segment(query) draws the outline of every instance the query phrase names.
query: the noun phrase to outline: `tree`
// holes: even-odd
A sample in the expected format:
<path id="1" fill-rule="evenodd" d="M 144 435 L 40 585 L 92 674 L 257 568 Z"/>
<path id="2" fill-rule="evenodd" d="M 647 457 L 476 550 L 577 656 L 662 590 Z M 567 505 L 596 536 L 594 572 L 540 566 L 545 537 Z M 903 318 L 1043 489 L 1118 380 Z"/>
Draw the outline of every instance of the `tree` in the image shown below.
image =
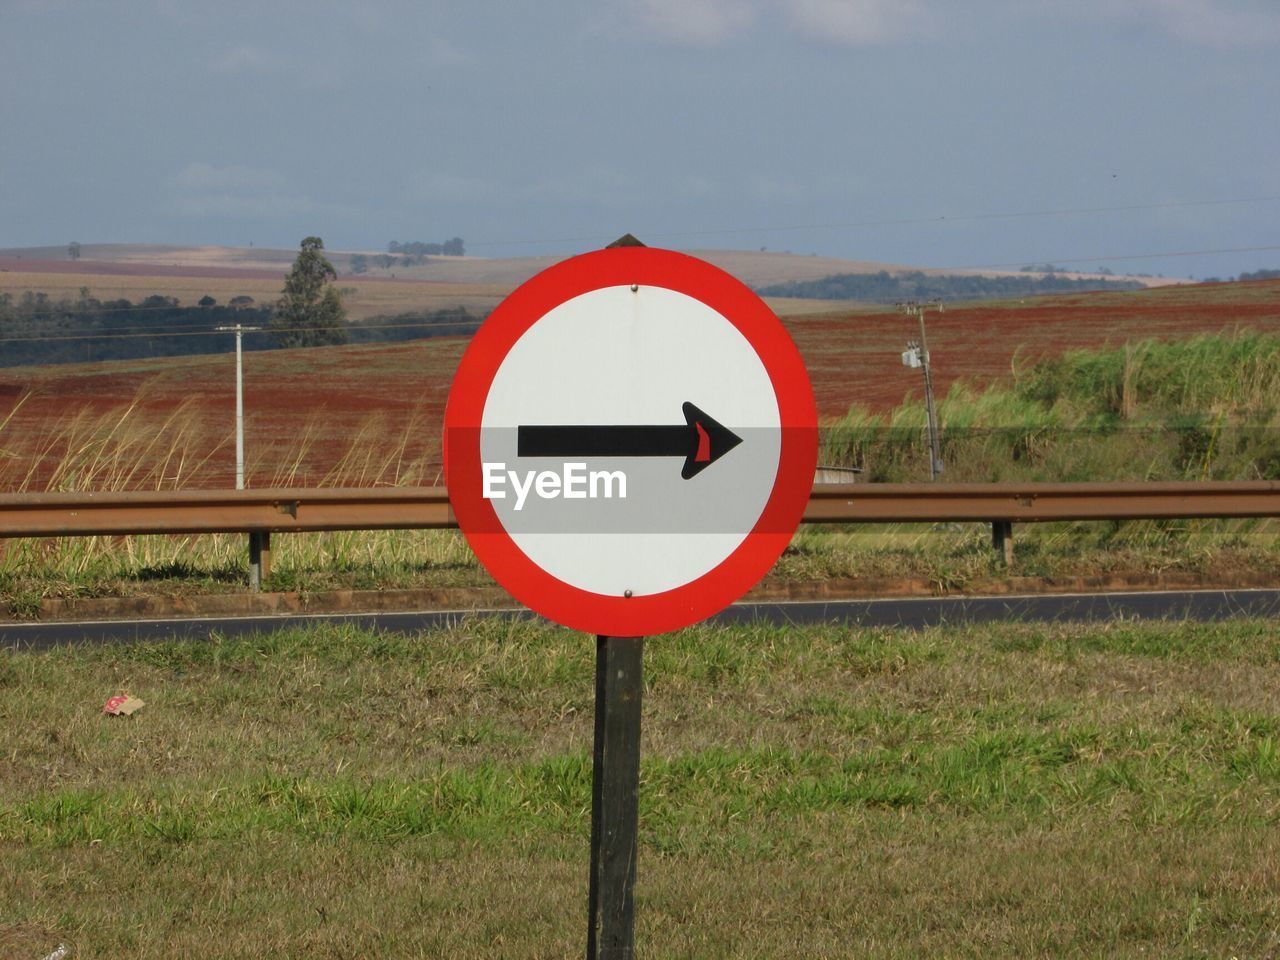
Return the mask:
<path id="1" fill-rule="evenodd" d="M 199 299 L 198 304 L 200 307 L 205 308 L 215 306 L 217 303 L 216 299 L 209 295 L 204 295 Z"/>
<path id="2" fill-rule="evenodd" d="M 350 268 L 353 273 L 360 274 L 367 272 L 368 268 L 368 261 L 366 255 L 357 253 L 350 256 Z"/>
<path id="3" fill-rule="evenodd" d="M 311 235 L 301 242 L 300 251 L 288 276 L 269 325 L 277 345 L 283 347 L 303 347 L 346 343 L 349 339 L 345 323 L 345 311 L 338 291 L 331 284 L 338 274 L 323 252 L 323 240 Z"/>
<path id="4" fill-rule="evenodd" d="M 67 250 L 69 259 L 74 261 L 79 259 L 81 255 L 81 244 L 73 240 L 68 246 Z"/>

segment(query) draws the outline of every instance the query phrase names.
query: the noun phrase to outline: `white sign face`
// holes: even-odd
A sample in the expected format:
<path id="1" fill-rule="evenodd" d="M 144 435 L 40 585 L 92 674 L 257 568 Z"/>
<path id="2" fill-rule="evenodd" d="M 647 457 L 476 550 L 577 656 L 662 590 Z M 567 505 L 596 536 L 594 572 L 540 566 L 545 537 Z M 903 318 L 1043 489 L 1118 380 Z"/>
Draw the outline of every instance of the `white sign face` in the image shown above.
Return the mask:
<path id="1" fill-rule="evenodd" d="M 532 278 L 508 296 L 478 330 L 458 364 L 445 412 L 444 457 L 451 507 L 477 558 L 513 597 L 555 622 L 601 636 L 640 636 L 680 629 L 723 610 L 762 578 L 788 545 L 809 501 L 817 455 L 817 416 L 804 361 L 777 317 L 749 288 L 709 263 L 672 251 L 621 245 L 564 260 Z"/>
<path id="2" fill-rule="evenodd" d="M 531 325 L 513 345 L 496 372 L 483 407 L 479 443 L 485 496 L 514 544 L 538 567 L 569 586 L 604 596 L 639 598 L 688 584 L 717 567 L 739 547 L 761 517 L 778 478 L 783 436 L 777 396 L 761 357 L 735 325 L 707 304 L 676 290 L 651 285 L 603 286 L 559 304 Z"/>

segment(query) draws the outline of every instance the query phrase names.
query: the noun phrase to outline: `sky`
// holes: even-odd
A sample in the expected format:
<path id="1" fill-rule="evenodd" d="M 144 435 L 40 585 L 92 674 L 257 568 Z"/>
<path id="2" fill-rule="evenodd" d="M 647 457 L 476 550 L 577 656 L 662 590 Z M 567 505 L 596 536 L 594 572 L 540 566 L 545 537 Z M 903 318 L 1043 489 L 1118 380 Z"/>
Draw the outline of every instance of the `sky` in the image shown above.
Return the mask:
<path id="1" fill-rule="evenodd" d="M 303 236 L 320 235 L 329 249 L 385 250 L 388 241 L 464 239 L 470 255 L 495 256 L 583 252 L 630 231 L 651 245 L 685 249 L 766 249 L 933 267 L 1014 266 L 1041 262 L 1178 276 L 1224 276 L 1280 265 L 1280 9 L 1275 0 L 512 0 L 344 0 L 0 0 L 0 246 L 122 242 L 296 247 Z"/>

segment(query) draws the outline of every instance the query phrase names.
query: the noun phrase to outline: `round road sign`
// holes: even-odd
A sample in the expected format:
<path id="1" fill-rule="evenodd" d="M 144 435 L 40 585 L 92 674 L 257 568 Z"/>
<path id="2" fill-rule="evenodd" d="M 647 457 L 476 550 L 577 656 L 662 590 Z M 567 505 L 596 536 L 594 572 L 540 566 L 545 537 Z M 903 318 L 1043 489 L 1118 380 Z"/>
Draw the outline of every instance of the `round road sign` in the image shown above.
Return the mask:
<path id="1" fill-rule="evenodd" d="M 458 523 L 484 567 L 518 600 L 557 623 L 600 635 L 639 636 L 677 629 L 713 615 L 750 589 L 778 559 L 800 521 L 812 486 L 817 450 L 816 410 L 804 363 L 781 323 L 752 291 L 719 268 L 683 254 L 647 247 L 620 247 L 573 257 L 533 277 L 505 299 L 477 332 L 459 364 L 445 412 L 445 478 Z"/>

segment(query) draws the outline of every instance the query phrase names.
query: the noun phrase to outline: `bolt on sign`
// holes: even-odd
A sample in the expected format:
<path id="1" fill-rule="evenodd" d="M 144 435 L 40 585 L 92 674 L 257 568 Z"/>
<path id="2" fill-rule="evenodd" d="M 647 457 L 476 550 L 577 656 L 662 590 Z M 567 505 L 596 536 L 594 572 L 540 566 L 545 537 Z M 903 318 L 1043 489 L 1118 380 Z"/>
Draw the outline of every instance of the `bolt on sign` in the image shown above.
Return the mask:
<path id="1" fill-rule="evenodd" d="M 713 615 L 748 591 L 776 562 L 800 522 L 812 485 L 817 455 L 816 409 L 804 363 L 781 322 L 749 288 L 712 264 L 679 253 L 648 247 L 617 247 L 577 256 L 541 272 L 512 293 L 481 326 L 462 358 L 447 401 L 444 444 L 446 480 L 457 521 L 480 561 L 517 600 L 557 623 L 597 635 L 642 636 L 678 629 Z"/>

